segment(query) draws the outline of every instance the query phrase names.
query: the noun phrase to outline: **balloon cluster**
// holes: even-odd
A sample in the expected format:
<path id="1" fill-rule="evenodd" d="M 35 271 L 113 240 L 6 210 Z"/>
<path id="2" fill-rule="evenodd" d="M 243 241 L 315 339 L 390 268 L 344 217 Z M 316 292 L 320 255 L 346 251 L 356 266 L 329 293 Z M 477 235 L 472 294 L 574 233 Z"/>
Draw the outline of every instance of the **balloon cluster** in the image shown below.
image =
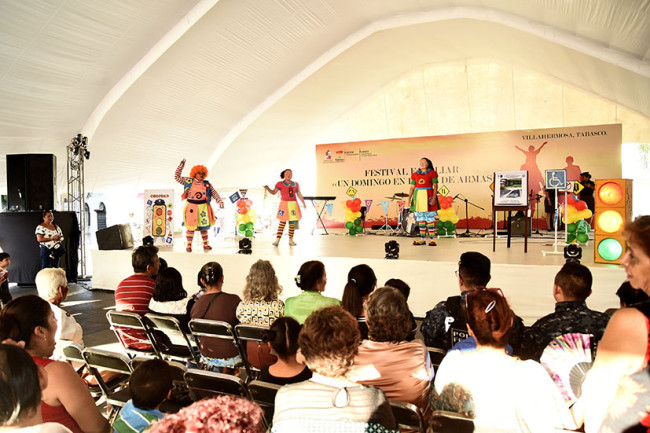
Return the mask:
<path id="1" fill-rule="evenodd" d="M 576 241 L 583 244 L 588 242 L 589 238 L 588 234 L 590 230 L 590 225 L 584 220 L 592 217 L 592 211 L 587 208 L 586 202 L 578 199 L 573 195 L 567 195 L 567 205 L 565 214 L 562 218 L 567 225 L 567 244 Z"/>
<path id="2" fill-rule="evenodd" d="M 440 204 L 440 208 L 437 214 L 439 218 L 436 223 L 437 233 L 439 235 L 452 235 L 456 230 L 456 225 L 460 218 L 456 215 L 455 210 L 452 206 L 454 197 L 438 195 L 438 200 Z"/>
<path id="3" fill-rule="evenodd" d="M 237 218 L 238 228 L 239 234 L 243 235 L 247 237 L 252 237 L 254 234 L 254 224 L 257 219 L 257 215 L 255 210 L 251 209 L 252 200 L 243 198 L 236 202 L 237 208 Z"/>
<path id="4" fill-rule="evenodd" d="M 348 231 L 350 235 L 355 235 L 363 230 L 361 223 L 361 200 L 357 198 L 343 202 L 343 204 L 345 211 L 345 226 Z"/>

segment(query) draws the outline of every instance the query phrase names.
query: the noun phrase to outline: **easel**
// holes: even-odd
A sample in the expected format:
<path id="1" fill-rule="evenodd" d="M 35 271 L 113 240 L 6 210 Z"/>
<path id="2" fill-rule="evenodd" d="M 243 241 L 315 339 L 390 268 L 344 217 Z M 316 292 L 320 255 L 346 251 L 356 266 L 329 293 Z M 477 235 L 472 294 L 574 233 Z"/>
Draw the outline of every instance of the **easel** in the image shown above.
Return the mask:
<path id="1" fill-rule="evenodd" d="M 511 242 L 511 226 L 510 222 L 511 218 L 511 211 L 516 211 L 514 212 L 523 211 L 525 218 L 524 241 L 524 252 L 527 253 L 527 241 L 529 234 L 528 230 L 529 226 L 528 205 L 524 206 L 496 205 L 493 202 L 492 213 L 492 218 L 494 230 L 493 231 L 493 252 L 495 252 L 496 248 L 497 219 L 496 214 L 501 211 L 507 212 L 507 220 L 508 224 L 507 237 L 507 248 L 510 248 Z"/>

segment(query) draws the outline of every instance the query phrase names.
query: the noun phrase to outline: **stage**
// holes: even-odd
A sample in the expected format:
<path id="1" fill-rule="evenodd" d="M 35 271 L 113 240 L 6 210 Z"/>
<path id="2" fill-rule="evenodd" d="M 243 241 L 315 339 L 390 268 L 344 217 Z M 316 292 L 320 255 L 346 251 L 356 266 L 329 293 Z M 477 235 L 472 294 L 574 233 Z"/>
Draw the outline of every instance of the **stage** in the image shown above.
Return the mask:
<path id="1" fill-rule="evenodd" d="M 278 248 L 271 245 L 274 239 L 271 235 L 260 235 L 253 239 L 252 255 L 238 254 L 238 244 L 233 238 L 211 238 L 212 251 L 204 252 L 196 235 L 193 253 L 186 253 L 181 232 L 176 234 L 174 247 L 161 248 L 159 255 L 182 273 L 185 289 L 191 294 L 198 290 L 196 279 L 200 267 L 208 261 L 217 261 L 223 266 L 225 278 L 224 291 L 241 295 L 245 284 L 245 278 L 252 263 L 260 259 L 272 261 L 283 289 L 282 300 L 300 293 L 293 280 L 301 264 L 309 260 L 321 260 L 326 266 L 327 277 L 326 296 L 341 298 L 349 269 L 358 264 L 365 263 L 372 267 L 378 277 L 378 287 L 390 278 L 401 278 L 412 287 L 409 304 L 414 316 L 422 316 L 438 302 L 458 293 L 458 283 L 454 273 L 460 254 L 466 251 L 479 251 L 492 260 L 492 279 L 488 287 L 501 287 L 515 312 L 523 318 L 527 325 L 531 325 L 536 319 L 553 311 L 554 301 L 552 296 L 553 278 L 565 260 L 562 255 L 543 255 L 541 251 L 553 251 L 552 233 L 545 231 L 528 239 L 528 252 L 524 253 L 523 237 L 513 237 L 511 247 L 507 249 L 505 237 L 498 237 L 496 251 L 492 253 L 492 232 L 486 231 L 487 237 L 479 236 L 436 239 L 438 247 L 412 246 L 413 237 L 385 235 L 376 230 L 366 230 L 368 234 L 349 236 L 345 230 L 329 229 L 330 235 L 323 235 L 321 229 L 312 235 L 306 230 L 297 230 L 295 240 L 298 246 L 290 247 L 285 234 Z M 601 311 L 618 306 L 616 291 L 626 276 L 622 266 L 593 264 L 593 246 L 591 241 L 583 250 L 582 263 L 589 267 L 594 277 L 593 293 L 587 302 L 590 308 Z M 133 273 L 131 265 L 131 250 L 92 250 L 92 289 L 115 289 L 120 281 Z M 395 239 L 400 245 L 399 260 L 385 260 L 384 243 Z"/>

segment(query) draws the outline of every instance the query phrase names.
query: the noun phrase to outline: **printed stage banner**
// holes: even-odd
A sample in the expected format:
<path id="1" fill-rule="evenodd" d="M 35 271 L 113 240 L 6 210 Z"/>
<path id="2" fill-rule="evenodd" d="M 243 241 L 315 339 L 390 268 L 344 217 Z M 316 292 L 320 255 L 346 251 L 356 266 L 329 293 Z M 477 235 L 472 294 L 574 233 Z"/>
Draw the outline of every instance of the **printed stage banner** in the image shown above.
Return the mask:
<path id="1" fill-rule="evenodd" d="M 156 190 L 145 190 L 144 195 L 144 214 L 143 237 L 152 236 L 154 240 L 154 245 L 159 246 L 173 246 L 173 236 L 174 196 L 174 189 L 158 189 Z"/>
<path id="2" fill-rule="evenodd" d="M 536 208 L 540 202 L 539 220 L 544 221 L 543 197 L 544 179 L 544 170 L 566 169 L 567 181 L 578 179 L 581 171 L 591 172 L 592 179 L 621 178 L 621 151 L 622 131 L 621 124 L 598 125 L 440 136 L 407 138 L 345 143 L 322 144 L 316 146 L 317 174 L 317 194 L 323 196 L 337 196 L 338 202 L 350 199 L 345 194 L 351 190 L 356 191 L 356 198 L 373 202 L 366 215 L 366 227 L 385 224 L 382 202 L 388 200 L 388 223 L 397 224 L 400 201 L 406 200 L 410 187 L 409 183 L 411 175 L 418 167 L 420 159 L 424 157 L 431 159 L 437 171 L 439 192 L 456 197 L 453 203 L 456 213 L 461 219 L 456 226 L 466 228 L 465 199 L 479 207 L 469 205 L 469 228 L 490 228 L 494 173 L 501 171 L 528 171 L 526 194 L 532 194 L 531 206 L 533 218 L 537 217 Z M 327 227 L 343 227 L 345 213 L 343 207 L 336 204 L 331 215 L 324 215 L 323 220 Z"/>

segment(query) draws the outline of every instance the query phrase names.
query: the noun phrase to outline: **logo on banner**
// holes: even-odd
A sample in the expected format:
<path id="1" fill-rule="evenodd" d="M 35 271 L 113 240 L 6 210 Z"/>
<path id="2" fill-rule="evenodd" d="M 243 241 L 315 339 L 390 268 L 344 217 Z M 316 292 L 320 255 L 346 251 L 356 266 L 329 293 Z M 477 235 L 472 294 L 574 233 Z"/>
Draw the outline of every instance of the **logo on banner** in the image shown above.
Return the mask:
<path id="1" fill-rule="evenodd" d="M 346 193 L 348 196 L 352 198 L 355 197 L 358 191 L 354 188 L 353 187 L 349 187 Z"/>
<path id="2" fill-rule="evenodd" d="M 387 215 L 388 211 L 388 207 L 389 201 L 385 200 L 381 201 L 381 203 L 383 210 L 384 214 Z"/>
<path id="3" fill-rule="evenodd" d="M 240 193 L 236 192 L 229 197 L 229 198 L 232 204 L 236 203 L 239 200 L 241 199 Z"/>

